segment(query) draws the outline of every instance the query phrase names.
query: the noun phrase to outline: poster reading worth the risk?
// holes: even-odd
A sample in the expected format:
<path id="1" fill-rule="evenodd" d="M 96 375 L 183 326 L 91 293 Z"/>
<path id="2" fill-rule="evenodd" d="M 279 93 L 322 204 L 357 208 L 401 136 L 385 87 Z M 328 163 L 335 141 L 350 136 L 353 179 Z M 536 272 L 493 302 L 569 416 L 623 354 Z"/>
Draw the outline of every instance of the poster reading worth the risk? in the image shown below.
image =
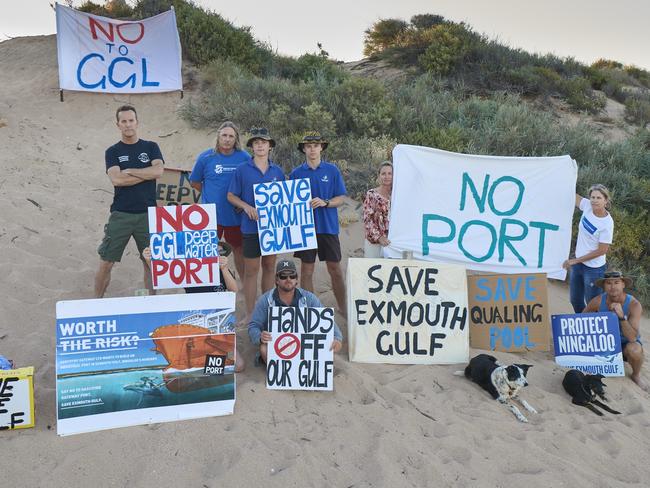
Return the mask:
<path id="1" fill-rule="evenodd" d="M 232 414 L 235 401 L 235 293 L 223 292 L 63 301 L 56 304 L 56 387 L 57 431 L 59 436 L 150 423 Z"/>
<path id="2" fill-rule="evenodd" d="M 219 263 L 216 206 L 212 204 L 194 205 L 174 205 L 162 207 L 149 207 L 148 212 L 150 238 L 152 282 L 154 289 L 206 286 L 219 284 Z"/>
<path id="3" fill-rule="evenodd" d="M 258 230 L 260 246 L 262 255 L 269 255 L 317 248 L 317 244 L 313 212 L 310 205 L 311 197 L 311 188 L 309 179 L 299 179 L 262 183 L 254 185 L 254 192 L 255 204 L 258 215 Z"/>
<path id="4" fill-rule="evenodd" d="M 328 308 L 270 307 L 268 323 L 272 338 L 268 344 L 267 355 L 267 388 L 272 389 L 297 390 L 333 390 L 333 353 L 331 349 L 334 338 L 334 309 Z"/>

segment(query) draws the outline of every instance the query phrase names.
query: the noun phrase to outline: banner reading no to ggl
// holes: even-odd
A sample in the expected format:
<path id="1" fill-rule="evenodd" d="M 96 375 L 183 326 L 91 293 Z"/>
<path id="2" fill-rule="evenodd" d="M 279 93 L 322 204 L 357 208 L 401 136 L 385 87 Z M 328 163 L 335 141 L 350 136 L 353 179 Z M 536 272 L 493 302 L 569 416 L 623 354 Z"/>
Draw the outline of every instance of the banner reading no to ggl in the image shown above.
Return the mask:
<path id="1" fill-rule="evenodd" d="M 463 264 L 470 269 L 503 273 L 547 273 L 549 278 L 564 279 L 566 272 L 561 266 L 569 254 L 577 172 L 577 164 L 568 156 L 524 158 L 466 155 L 417 146 L 397 145 L 393 151 L 394 177 L 389 236 L 392 245 L 385 250 L 388 257 L 401 257 L 402 251 L 412 251 L 415 258 Z"/>

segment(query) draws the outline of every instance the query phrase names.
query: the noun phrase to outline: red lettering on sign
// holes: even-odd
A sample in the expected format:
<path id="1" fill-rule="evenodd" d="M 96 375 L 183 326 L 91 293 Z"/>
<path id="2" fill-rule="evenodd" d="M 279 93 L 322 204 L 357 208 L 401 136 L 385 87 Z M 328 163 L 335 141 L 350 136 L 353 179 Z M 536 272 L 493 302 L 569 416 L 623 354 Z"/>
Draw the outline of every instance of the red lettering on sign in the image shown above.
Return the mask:
<path id="1" fill-rule="evenodd" d="M 140 22 L 132 22 L 116 24 L 108 22 L 107 23 L 103 23 L 95 18 L 89 17 L 89 26 L 92 37 L 95 41 L 99 38 L 97 31 L 101 31 L 105 39 L 111 42 L 115 42 L 115 31 L 117 31 L 118 36 L 122 42 L 129 44 L 134 44 L 140 41 L 144 35 L 144 24 Z M 130 39 L 126 37 L 122 31 L 123 27 L 135 25 L 139 28 L 139 33 L 136 39 Z"/>
<path id="2" fill-rule="evenodd" d="M 210 219 L 209 214 L 199 205 L 196 204 L 188 206 L 174 206 L 172 211 L 175 215 L 167 211 L 165 207 L 156 207 L 155 212 L 155 218 L 156 232 L 163 232 L 163 221 L 170 225 L 174 231 L 179 232 L 186 230 L 196 231 L 205 229 L 209 223 Z M 191 217 L 194 214 L 198 214 L 200 218 L 199 223 L 193 223 Z"/>

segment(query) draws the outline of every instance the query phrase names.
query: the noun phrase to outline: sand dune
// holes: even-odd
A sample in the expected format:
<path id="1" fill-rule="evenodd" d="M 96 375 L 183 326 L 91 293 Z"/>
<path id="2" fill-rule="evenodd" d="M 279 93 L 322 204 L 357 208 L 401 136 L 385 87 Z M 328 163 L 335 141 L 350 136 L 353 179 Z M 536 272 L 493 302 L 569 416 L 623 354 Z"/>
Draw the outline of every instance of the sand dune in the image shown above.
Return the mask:
<path id="1" fill-rule="evenodd" d="M 650 398 L 627 378 L 607 379 L 610 401 L 624 415 L 599 417 L 571 404 L 561 385 L 563 370 L 555 365 L 549 352 L 522 355 L 532 367 L 524 397 L 540 411 L 525 426 L 468 380 L 452 375 L 460 366 L 400 366 L 348 363 L 346 349 L 336 360 L 335 393 L 270 392 L 265 389 L 263 370 L 250 365 L 254 352 L 243 329 L 237 335 L 250 367 L 238 376 L 236 412 L 234 416 L 119 429 L 64 438 L 55 436 L 55 303 L 60 300 L 91 297 L 93 277 L 98 258 L 96 252 L 113 193 L 104 169 L 103 151 L 119 138 L 113 122 L 114 108 L 125 101 L 135 104 L 139 111 L 141 137 L 159 142 L 168 165 L 190 167 L 196 154 L 210 145 L 214 135 L 192 129 L 176 116 L 180 95 L 122 96 L 66 93 L 64 103 L 59 102 L 55 39 L 51 36 L 16 39 L 0 43 L 0 206 L 0 293 L 3 302 L 0 324 L 0 352 L 15 359 L 20 366 L 35 366 L 37 426 L 30 430 L 3 432 L 2 474 L 5 485 L 15 487 L 215 487 L 219 486 L 346 487 L 458 486 L 597 487 L 649 486 L 650 472 L 647 461 L 650 432 Z M 116 269 L 107 296 L 128 296 L 141 286 L 141 269 L 133 243 Z M 360 255 L 362 231 L 357 222 L 343 229 L 346 255 Z M 566 287 L 555 284 L 550 287 L 551 313 L 570 312 Z M 335 304 L 325 270 L 320 266 L 316 286 L 326 305 Z M 505 363 L 520 359 L 520 355 L 496 353 Z M 643 376 L 650 383 L 648 365 Z M 346 212 L 355 212 L 352 202 Z"/>

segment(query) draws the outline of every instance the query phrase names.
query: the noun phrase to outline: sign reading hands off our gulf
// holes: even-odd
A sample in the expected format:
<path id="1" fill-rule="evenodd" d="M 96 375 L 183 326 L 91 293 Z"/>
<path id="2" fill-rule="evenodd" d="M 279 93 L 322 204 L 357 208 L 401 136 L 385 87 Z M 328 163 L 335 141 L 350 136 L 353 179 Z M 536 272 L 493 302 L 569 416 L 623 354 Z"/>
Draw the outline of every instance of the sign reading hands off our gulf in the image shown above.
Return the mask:
<path id="1" fill-rule="evenodd" d="M 61 89 L 110 93 L 140 93 L 182 90 L 181 63 L 181 48 L 176 25 L 176 18 L 173 10 L 140 21 L 127 21 L 108 18 L 81 12 L 57 3 L 56 10 L 59 81 Z"/>
<path id="2" fill-rule="evenodd" d="M 459 265 L 430 263 L 410 260 L 368 259 L 350 258 L 348 264 L 348 340 L 351 361 L 374 363 L 413 364 L 447 364 L 467 362 L 469 354 L 469 329 L 467 309 L 467 285 L 465 268 Z"/>
<path id="3" fill-rule="evenodd" d="M 401 257 L 401 251 L 412 251 L 416 258 L 464 264 L 470 269 L 503 273 L 547 273 L 549 278 L 564 279 L 566 274 L 561 265 L 569 255 L 577 173 L 577 164 L 568 156 L 523 158 L 467 155 L 416 146 L 399 145 L 394 148 L 394 178 L 389 237 L 391 244 L 385 251 L 389 257 Z"/>

